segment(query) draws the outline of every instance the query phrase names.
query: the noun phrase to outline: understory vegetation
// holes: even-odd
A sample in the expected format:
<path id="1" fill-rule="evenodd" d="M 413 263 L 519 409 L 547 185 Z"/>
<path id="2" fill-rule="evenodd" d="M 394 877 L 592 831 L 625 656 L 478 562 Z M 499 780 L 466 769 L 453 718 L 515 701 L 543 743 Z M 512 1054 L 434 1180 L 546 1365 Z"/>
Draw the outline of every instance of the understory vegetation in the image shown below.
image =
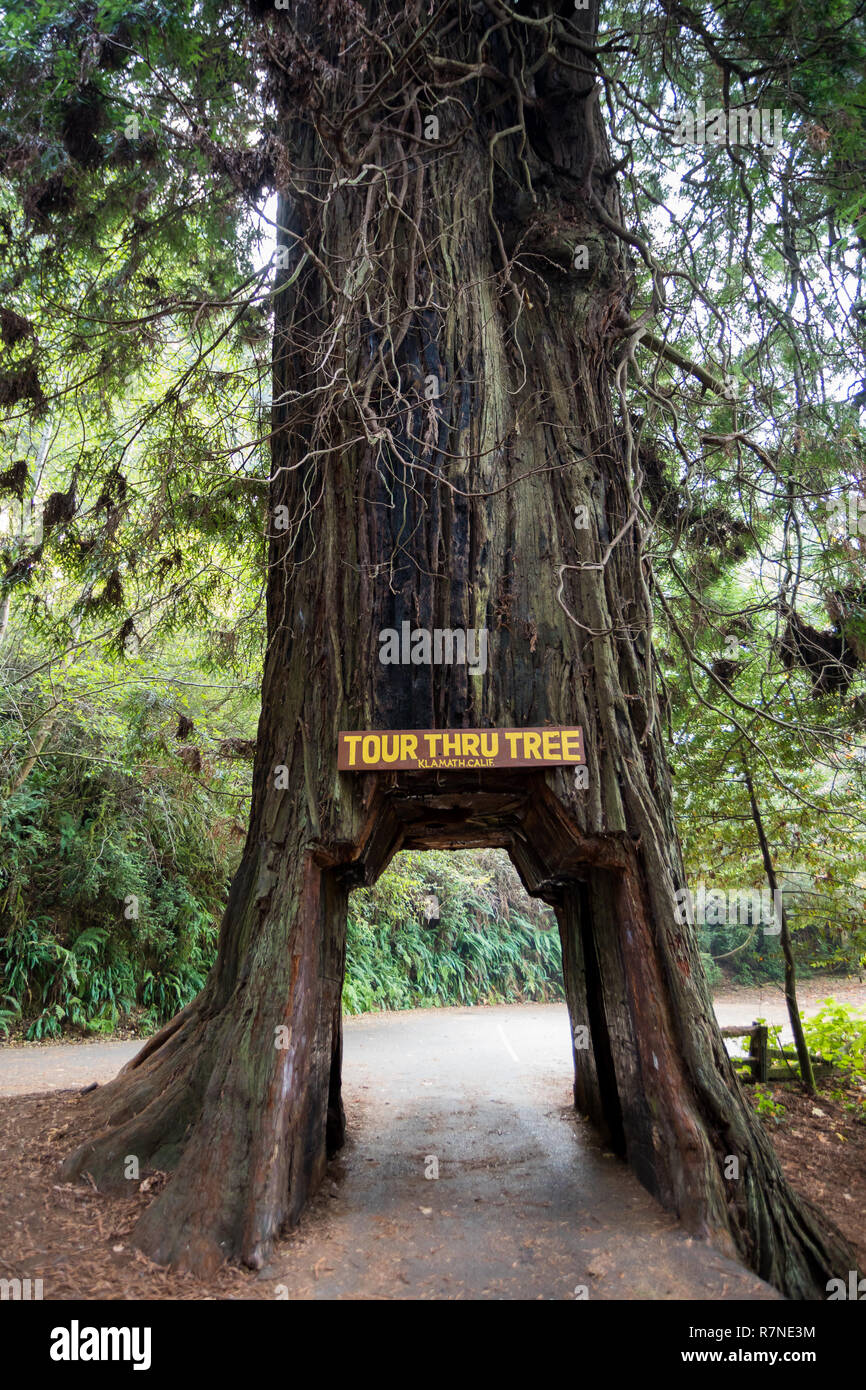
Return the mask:
<path id="1" fill-rule="evenodd" d="M 50 739 L 23 784 L 2 802 L 4 849 L 0 885 L 0 1029 L 19 1025 L 31 1039 L 57 1035 L 69 1027 L 107 1033 L 132 1017 L 146 1031 L 169 1018 L 197 994 L 215 957 L 220 915 L 243 838 L 249 764 L 229 754 L 243 741 L 221 738 L 215 709 L 208 729 L 203 728 L 188 686 L 166 678 L 150 684 L 148 672 L 105 667 L 88 671 L 89 689 L 78 689 L 75 701 L 61 697 Z M 10 683 L 2 721 L 11 740 L 11 701 L 17 695 L 17 719 L 29 696 Z M 216 705 L 218 692 L 210 690 L 210 704 Z"/>
<path id="2" fill-rule="evenodd" d="M 350 897 L 344 1005 L 349 1012 L 434 1005 L 534 1001 L 563 998 L 559 936 L 553 910 L 526 896 L 504 850 L 498 851 L 408 852 L 398 855 L 373 888 L 358 890 Z"/>

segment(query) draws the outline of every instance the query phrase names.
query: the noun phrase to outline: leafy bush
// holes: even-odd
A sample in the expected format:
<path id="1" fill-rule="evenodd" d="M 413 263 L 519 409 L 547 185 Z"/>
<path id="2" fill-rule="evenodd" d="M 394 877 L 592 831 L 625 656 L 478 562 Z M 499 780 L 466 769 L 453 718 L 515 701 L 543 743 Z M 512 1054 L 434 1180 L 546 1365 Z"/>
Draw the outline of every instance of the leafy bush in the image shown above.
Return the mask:
<path id="1" fill-rule="evenodd" d="M 822 1001 L 823 1007 L 813 1018 L 803 1020 L 804 1033 L 808 1046 L 845 1073 L 851 1081 L 866 1086 L 866 1019 L 846 1006 L 831 998 Z"/>
<path id="2" fill-rule="evenodd" d="M 769 981 L 781 981 L 784 976 L 784 961 L 778 936 L 765 933 L 761 924 L 753 926 L 730 922 L 716 924 L 698 923 L 698 935 L 702 956 L 711 960 L 713 968 L 707 975 L 712 984 L 718 983 L 727 976 L 741 984 L 748 985 Z"/>
<path id="3" fill-rule="evenodd" d="M 700 955 L 702 964 L 710 987 L 713 988 L 723 980 L 723 972 L 716 963 L 711 954 L 701 949 Z"/>
<path id="4" fill-rule="evenodd" d="M 0 989 L 12 1006 L 0 1019 L 6 1033 L 18 1012 L 27 1018 L 27 1038 L 56 1036 L 69 1026 L 108 1033 L 138 1005 L 146 1027 L 169 1019 L 200 990 L 215 955 L 218 924 L 238 846 L 219 808 L 220 773 L 209 783 L 194 777 L 160 735 L 160 711 L 149 696 L 128 698 L 120 721 L 90 721 L 70 714 L 20 789 L 2 805 L 5 851 L 0 870 Z"/>
<path id="5" fill-rule="evenodd" d="M 772 1118 L 776 1124 L 781 1123 L 786 1113 L 786 1108 L 784 1104 L 775 1101 L 771 1088 L 762 1084 L 756 1084 L 753 1089 L 754 1105 L 756 1113 L 763 1117 Z"/>

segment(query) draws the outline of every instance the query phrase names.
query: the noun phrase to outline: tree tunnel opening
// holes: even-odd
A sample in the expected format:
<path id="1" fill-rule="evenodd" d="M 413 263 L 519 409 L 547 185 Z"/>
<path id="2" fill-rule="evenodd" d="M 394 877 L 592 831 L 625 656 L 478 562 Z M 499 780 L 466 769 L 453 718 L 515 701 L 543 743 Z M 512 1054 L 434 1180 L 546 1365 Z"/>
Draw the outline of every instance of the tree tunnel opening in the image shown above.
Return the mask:
<path id="1" fill-rule="evenodd" d="M 540 899 L 554 910 L 550 930 L 559 933 L 562 983 L 569 1016 L 574 1074 L 573 1099 L 575 1110 L 591 1121 L 601 1141 L 622 1159 L 629 1159 L 610 1032 L 624 1032 L 607 1014 L 621 995 L 615 988 L 606 993 L 592 916 L 601 903 L 607 916 L 597 929 L 611 931 L 609 904 L 615 901 L 615 847 L 603 842 L 581 844 L 546 789 L 543 776 L 495 774 L 465 787 L 453 776 L 428 787 L 420 778 L 410 782 L 393 775 L 379 784 L 378 807 L 367 823 L 367 841 L 350 865 L 330 872 L 350 890 L 375 883 L 402 851 L 500 848 L 507 854 L 523 893 L 531 901 Z M 346 1134 L 346 1118 L 342 1102 L 341 1071 L 343 1051 L 341 1022 L 332 1057 L 329 1085 L 327 1156 L 334 1157 Z M 654 1194 L 660 1189 L 653 1175 L 637 1171 Z"/>

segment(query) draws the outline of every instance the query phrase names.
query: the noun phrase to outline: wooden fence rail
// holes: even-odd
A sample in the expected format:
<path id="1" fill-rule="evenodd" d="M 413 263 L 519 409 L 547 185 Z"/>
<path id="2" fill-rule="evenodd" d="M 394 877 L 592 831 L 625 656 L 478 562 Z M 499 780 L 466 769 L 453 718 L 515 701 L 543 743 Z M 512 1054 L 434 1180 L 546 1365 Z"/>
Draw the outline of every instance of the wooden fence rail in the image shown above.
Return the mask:
<path id="1" fill-rule="evenodd" d="M 770 1058 L 781 1059 L 787 1063 L 789 1059 L 797 1062 L 797 1054 L 792 1049 L 769 1047 L 769 1025 L 755 1022 L 745 1027 L 734 1025 L 721 1028 L 722 1037 L 729 1038 L 748 1036 L 750 1041 L 748 1054 L 731 1059 L 736 1064 L 749 1063 L 749 1073 L 740 1077 L 748 1084 L 764 1083 L 771 1081 L 793 1081 L 801 1079 L 798 1066 L 785 1065 L 780 1067 L 771 1067 Z M 829 1074 L 834 1069 L 819 1054 L 811 1054 L 815 1076 Z"/>

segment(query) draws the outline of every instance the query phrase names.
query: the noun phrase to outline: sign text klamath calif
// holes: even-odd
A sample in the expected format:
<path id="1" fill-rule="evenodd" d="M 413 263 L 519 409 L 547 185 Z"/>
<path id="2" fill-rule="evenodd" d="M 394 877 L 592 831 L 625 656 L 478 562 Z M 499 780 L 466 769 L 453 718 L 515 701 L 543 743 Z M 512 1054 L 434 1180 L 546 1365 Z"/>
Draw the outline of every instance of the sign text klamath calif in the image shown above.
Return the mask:
<path id="1" fill-rule="evenodd" d="M 408 730 L 340 732 L 338 748 L 338 771 L 352 771 L 530 767 L 579 764 L 585 761 L 581 728 L 537 727 L 525 729 Z"/>

